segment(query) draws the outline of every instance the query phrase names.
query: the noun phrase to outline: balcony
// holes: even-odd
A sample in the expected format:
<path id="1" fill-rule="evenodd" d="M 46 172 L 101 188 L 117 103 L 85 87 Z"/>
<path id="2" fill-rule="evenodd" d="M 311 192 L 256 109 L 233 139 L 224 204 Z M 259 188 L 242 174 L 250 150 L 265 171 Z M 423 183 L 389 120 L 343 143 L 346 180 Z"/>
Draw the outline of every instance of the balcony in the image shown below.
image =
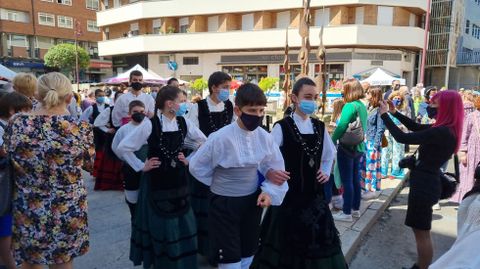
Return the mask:
<path id="1" fill-rule="evenodd" d="M 200 1 L 184 0 L 172 0 L 168 1 L 141 1 L 126 5 L 97 12 L 97 25 L 100 27 L 117 24 L 129 21 L 133 21 L 150 18 L 171 17 L 180 17 L 196 15 L 212 15 L 238 13 L 245 13 L 261 11 L 288 10 L 302 8 L 302 1 L 284 0 L 242 0 L 240 5 L 238 0 L 222 0 L 221 3 L 217 0 L 204 0 Z M 311 0 L 311 9 L 334 6 L 354 6 L 377 5 L 407 8 L 418 14 L 423 14 L 427 8 L 427 1 L 423 0 L 339 0 Z"/>
<path id="2" fill-rule="evenodd" d="M 470 52 L 462 52 L 458 53 L 457 58 L 457 65 L 464 66 L 480 66 L 480 51 L 474 51 Z"/>
<path id="3" fill-rule="evenodd" d="M 285 45 L 285 29 L 270 29 L 267 30 L 189 33 L 183 34 L 151 35 L 142 35 L 98 42 L 100 56 L 141 53 L 204 52 L 213 51 L 226 51 L 282 49 Z M 413 27 L 363 25 L 346 25 L 344 26 L 325 27 L 324 38 L 325 45 L 329 48 L 368 48 L 391 49 L 401 49 L 417 51 L 423 47 L 424 29 Z M 301 47 L 301 40 L 297 29 L 289 29 L 289 47 Z M 320 43 L 319 39 L 320 27 L 312 27 L 310 31 L 312 50 Z"/>

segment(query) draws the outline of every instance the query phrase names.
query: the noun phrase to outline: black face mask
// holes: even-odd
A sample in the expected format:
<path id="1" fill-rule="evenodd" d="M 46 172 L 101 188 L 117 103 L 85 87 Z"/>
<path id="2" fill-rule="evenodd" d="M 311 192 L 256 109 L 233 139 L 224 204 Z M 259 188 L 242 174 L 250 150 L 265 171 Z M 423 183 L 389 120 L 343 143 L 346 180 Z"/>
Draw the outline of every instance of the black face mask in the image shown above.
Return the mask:
<path id="1" fill-rule="evenodd" d="M 140 123 L 144 120 L 145 116 L 145 114 L 138 112 L 131 114 L 131 116 L 132 120 L 138 123 Z"/>
<path id="2" fill-rule="evenodd" d="M 130 85 L 130 87 L 136 91 L 138 91 L 142 89 L 143 88 L 143 84 L 140 82 L 132 82 Z"/>
<path id="3" fill-rule="evenodd" d="M 437 108 L 435 107 L 427 106 L 426 110 L 427 114 L 430 119 L 435 119 L 437 115 Z"/>
<path id="4" fill-rule="evenodd" d="M 240 117 L 241 120 L 244 125 L 249 131 L 253 131 L 261 125 L 263 121 L 264 116 L 259 116 L 247 114 L 242 112 L 242 114 Z"/>

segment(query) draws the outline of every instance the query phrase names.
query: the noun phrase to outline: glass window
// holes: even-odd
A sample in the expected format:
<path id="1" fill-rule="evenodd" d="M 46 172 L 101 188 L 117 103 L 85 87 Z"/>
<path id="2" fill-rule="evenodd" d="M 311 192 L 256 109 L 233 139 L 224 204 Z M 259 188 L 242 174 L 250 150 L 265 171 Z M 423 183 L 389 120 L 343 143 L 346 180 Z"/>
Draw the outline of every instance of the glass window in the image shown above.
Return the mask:
<path id="1" fill-rule="evenodd" d="M 250 14 L 248 14 L 242 15 L 242 30 L 246 31 L 253 30 L 254 28 L 254 14 L 252 13 Z"/>
<path id="2" fill-rule="evenodd" d="M 47 13 L 39 12 L 38 14 L 39 20 L 39 24 L 42 25 L 55 26 L 55 16 L 56 15 Z"/>
<path id="3" fill-rule="evenodd" d="M 152 30 L 153 34 L 160 34 L 161 32 L 161 27 L 162 23 L 161 19 L 154 19 L 152 22 Z"/>
<path id="4" fill-rule="evenodd" d="M 197 57 L 183 57 L 183 65 L 198 65 L 199 63 L 199 58 Z"/>
<path id="5" fill-rule="evenodd" d="M 188 17 L 184 17 L 179 19 L 180 33 L 186 33 L 188 32 L 189 24 L 189 19 Z"/>
<path id="6" fill-rule="evenodd" d="M 159 63 L 162 64 L 167 64 L 170 59 L 170 57 L 168 56 L 160 55 L 159 58 Z"/>
<path id="7" fill-rule="evenodd" d="M 96 21 L 88 20 L 87 21 L 87 31 L 94 32 L 100 32 L 100 30 L 98 26 L 97 27 L 97 23 Z"/>
<path id="8" fill-rule="evenodd" d="M 71 6 L 72 4 L 72 0 L 57 0 L 57 3 L 60 4 L 67 5 Z"/>
<path id="9" fill-rule="evenodd" d="M 46 49 L 48 49 L 54 46 L 54 39 L 52 38 L 46 37 L 42 37 L 39 36 L 35 37 L 35 48 Z"/>
<path id="10" fill-rule="evenodd" d="M 26 36 L 24 35 L 9 35 L 8 40 L 8 47 L 13 47 L 11 46 L 20 47 L 24 47 L 28 48 L 28 40 Z"/>
<path id="11" fill-rule="evenodd" d="M 71 17 L 58 15 L 57 17 L 58 19 L 58 27 L 65 28 L 73 29 L 73 18 Z"/>
<path id="12" fill-rule="evenodd" d="M 470 21 L 468 20 L 466 20 L 466 24 L 465 33 L 468 34 L 469 34 L 470 28 Z"/>
<path id="13" fill-rule="evenodd" d="M 88 9 L 95 10 L 99 10 L 100 5 L 99 4 L 99 0 L 86 0 L 86 8 Z M 108 6 L 107 4 L 106 6 Z"/>
<path id="14" fill-rule="evenodd" d="M 210 16 L 212 17 L 208 17 L 208 31 L 210 32 L 214 32 L 218 31 L 219 25 L 219 16 Z"/>
<path id="15" fill-rule="evenodd" d="M 379 6 L 378 9 L 377 25 L 388 26 L 392 26 L 393 24 L 393 7 Z"/>
<path id="16" fill-rule="evenodd" d="M 289 27 L 290 25 L 290 12 L 288 11 L 284 11 L 286 12 L 279 12 L 276 14 L 277 24 L 277 28 L 279 28 L 284 29 Z"/>

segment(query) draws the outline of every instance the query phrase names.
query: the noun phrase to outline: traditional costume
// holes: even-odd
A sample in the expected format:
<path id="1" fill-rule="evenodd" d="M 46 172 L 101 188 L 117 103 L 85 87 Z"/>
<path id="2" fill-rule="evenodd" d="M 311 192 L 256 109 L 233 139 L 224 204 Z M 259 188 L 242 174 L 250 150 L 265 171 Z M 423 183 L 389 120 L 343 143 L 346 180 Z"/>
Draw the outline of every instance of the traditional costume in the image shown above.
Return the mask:
<path id="1" fill-rule="evenodd" d="M 113 110 L 112 115 L 113 125 L 118 128 L 126 124 L 130 121 L 130 116 L 128 115 L 130 102 L 137 100 L 141 101 L 145 106 L 145 112 L 146 114 L 155 112 L 155 101 L 152 96 L 142 92 L 138 96 L 130 92 L 120 95 L 115 102 L 115 106 Z"/>

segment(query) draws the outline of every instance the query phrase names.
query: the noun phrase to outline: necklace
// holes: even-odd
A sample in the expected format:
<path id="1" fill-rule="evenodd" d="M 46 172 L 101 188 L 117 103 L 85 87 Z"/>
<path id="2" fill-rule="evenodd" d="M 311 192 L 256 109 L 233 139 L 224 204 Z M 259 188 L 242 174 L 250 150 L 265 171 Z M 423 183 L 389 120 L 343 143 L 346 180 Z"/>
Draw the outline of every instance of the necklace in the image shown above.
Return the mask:
<path id="1" fill-rule="evenodd" d="M 309 119 L 311 120 L 314 133 L 317 138 L 317 140 L 314 146 L 310 148 L 307 144 L 307 143 L 303 137 L 302 136 L 293 118 L 289 117 L 295 136 L 296 140 L 300 145 L 302 150 L 309 158 L 309 163 L 308 161 L 309 166 L 313 168 L 315 164 L 315 157 L 317 156 L 322 145 L 322 140 L 319 136 L 320 131 L 319 130 L 315 123 L 314 125 L 313 119 Z"/>
<path id="2" fill-rule="evenodd" d="M 163 140 L 163 128 L 162 124 L 163 120 L 163 112 L 160 117 L 159 122 L 160 130 L 158 130 L 159 140 L 159 148 L 166 160 L 170 159 L 171 160 L 170 165 L 172 168 L 175 168 L 177 164 L 176 163 L 176 159 L 178 155 L 184 144 L 184 131 L 181 125 L 177 119 L 176 122 L 178 127 L 178 131 L 181 133 L 182 139 L 181 137 L 181 141 L 175 150 L 170 150 L 164 145 Z"/>
<path id="3" fill-rule="evenodd" d="M 216 126 L 213 120 L 212 113 L 209 109 L 208 107 L 208 103 L 207 101 L 207 106 L 209 121 L 210 131 L 211 129 L 212 133 L 217 131 L 221 128 L 229 124 L 231 121 L 228 116 L 227 109 L 225 102 L 223 103 L 225 104 L 224 109 L 221 113 L 221 117 L 226 120 L 225 121 L 223 125 L 219 127 Z"/>

